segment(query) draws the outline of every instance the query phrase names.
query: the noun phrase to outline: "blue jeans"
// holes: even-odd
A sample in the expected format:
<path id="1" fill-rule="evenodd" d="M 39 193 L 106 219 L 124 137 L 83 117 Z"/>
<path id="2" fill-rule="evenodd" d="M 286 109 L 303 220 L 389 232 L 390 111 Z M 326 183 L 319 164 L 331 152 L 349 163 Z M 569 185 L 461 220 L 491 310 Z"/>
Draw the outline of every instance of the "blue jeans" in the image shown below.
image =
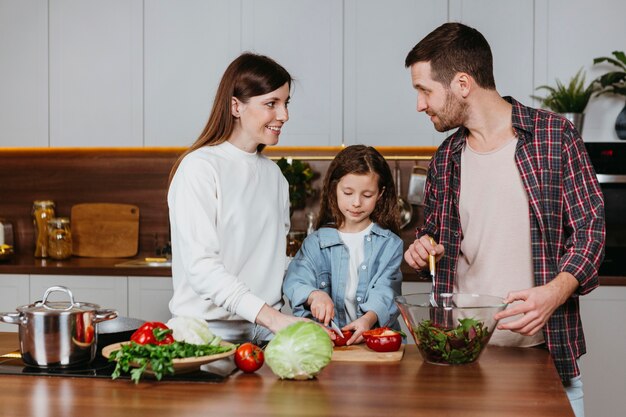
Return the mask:
<path id="1" fill-rule="evenodd" d="M 564 383 L 564 387 L 572 408 L 576 417 L 584 417 L 583 385 L 582 378 L 582 373 L 578 376 L 570 379 L 569 383 L 565 384 Z"/>

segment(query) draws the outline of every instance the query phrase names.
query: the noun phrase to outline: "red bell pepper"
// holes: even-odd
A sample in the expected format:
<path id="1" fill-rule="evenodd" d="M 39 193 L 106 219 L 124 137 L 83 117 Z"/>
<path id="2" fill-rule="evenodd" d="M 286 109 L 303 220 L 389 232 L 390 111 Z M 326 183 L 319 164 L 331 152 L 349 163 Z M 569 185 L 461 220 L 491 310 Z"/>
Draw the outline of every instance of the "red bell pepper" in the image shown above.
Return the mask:
<path id="1" fill-rule="evenodd" d="M 131 341 L 141 345 L 149 344 L 158 345 L 162 345 L 171 344 L 175 341 L 172 335 L 172 330 L 167 327 L 164 323 L 158 322 L 146 322 L 132 334 Z"/>
<path id="2" fill-rule="evenodd" d="M 405 336 L 403 332 L 394 330 L 387 327 L 381 327 L 364 332 L 363 334 L 367 347 L 377 352 L 391 352 L 399 350 L 402 342 L 402 337 Z"/>

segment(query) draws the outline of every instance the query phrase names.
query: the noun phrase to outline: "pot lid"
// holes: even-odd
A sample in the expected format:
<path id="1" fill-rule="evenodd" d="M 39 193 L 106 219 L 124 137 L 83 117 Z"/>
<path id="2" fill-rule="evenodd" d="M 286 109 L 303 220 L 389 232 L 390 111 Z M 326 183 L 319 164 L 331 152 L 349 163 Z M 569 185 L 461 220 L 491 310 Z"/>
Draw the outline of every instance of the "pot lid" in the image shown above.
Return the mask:
<path id="1" fill-rule="evenodd" d="M 20 312 L 46 314 L 74 313 L 89 312 L 97 310 L 101 307 L 95 304 L 89 303 L 75 302 L 72 292 L 68 288 L 61 286 L 54 286 L 47 289 L 42 300 L 29 305 L 23 306 L 16 309 Z M 65 292 L 69 297 L 69 301 L 48 301 L 48 297 L 53 292 Z"/>

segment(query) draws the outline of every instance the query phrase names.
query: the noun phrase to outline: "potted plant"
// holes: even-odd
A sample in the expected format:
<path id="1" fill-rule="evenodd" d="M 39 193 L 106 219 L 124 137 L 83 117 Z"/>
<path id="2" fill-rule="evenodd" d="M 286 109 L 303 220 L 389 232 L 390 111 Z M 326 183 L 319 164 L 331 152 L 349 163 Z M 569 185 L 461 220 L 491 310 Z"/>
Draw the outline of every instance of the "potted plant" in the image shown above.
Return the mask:
<path id="1" fill-rule="evenodd" d="M 589 101 L 596 88 L 594 81 L 585 88 L 585 74 L 582 68 L 570 80 L 568 84 L 564 84 L 558 79 L 556 79 L 556 87 L 545 85 L 537 87 L 537 90 L 547 90 L 549 94 L 545 97 L 531 96 L 534 98 L 540 100 L 542 107 L 546 108 L 554 112 L 559 113 L 572 122 L 578 131 L 582 132 L 584 120 L 584 112 Z"/>
<path id="2" fill-rule="evenodd" d="M 599 57 L 594 59 L 594 64 L 608 63 L 618 68 L 616 70 L 610 71 L 599 77 L 594 81 L 598 87 L 597 95 L 609 94 L 620 95 L 626 97 L 626 54 L 622 51 L 613 51 L 612 54 L 615 57 Z M 623 140 L 626 140 L 626 104 L 618 115 L 615 124 L 615 129 L 618 137 Z"/>
<path id="3" fill-rule="evenodd" d="M 312 186 L 312 182 L 315 176 L 315 172 L 311 168 L 309 164 L 296 159 L 287 159 L 283 157 L 276 162 L 289 184 L 290 214 L 293 214 L 294 210 L 305 208 L 307 198 L 311 197 L 316 193 Z"/>

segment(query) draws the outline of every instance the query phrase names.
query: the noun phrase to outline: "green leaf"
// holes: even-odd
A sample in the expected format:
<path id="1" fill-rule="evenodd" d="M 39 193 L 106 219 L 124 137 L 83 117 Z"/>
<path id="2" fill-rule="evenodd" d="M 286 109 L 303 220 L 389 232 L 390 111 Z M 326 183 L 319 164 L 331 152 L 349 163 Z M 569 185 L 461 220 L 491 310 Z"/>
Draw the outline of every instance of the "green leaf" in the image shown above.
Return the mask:
<path id="1" fill-rule="evenodd" d="M 563 84 L 560 80 L 556 79 L 556 87 L 544 85 L 537 87 L 537 90 L 547 90 L 549 94 L 545 97 L 530 96 L 541 101 L 543 107 L 558 113 L 583 113 L 590 99 L 596 88 L 593 82 L 585 88 L 585 75 L 582 68 L 570 80 L 567 84 Z"/>

